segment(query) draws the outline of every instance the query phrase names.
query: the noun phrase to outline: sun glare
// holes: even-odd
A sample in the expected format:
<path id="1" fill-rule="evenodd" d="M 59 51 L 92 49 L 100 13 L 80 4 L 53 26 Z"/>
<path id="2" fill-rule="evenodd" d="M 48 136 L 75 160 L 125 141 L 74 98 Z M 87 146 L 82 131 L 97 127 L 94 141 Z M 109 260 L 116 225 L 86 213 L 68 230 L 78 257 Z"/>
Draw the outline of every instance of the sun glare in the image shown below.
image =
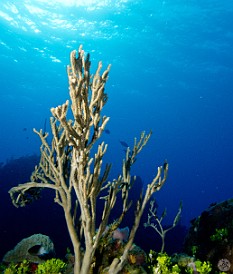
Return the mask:
<path id="1" fill-rule="evenodd" d="M 94 7 L 107 6 L 112 4 L 112 0 L 65 0 L 67 1 L 61 0 L 50 0 L 50 5 L 52 4 L 56 5 L 57 4 L 65 6 L 74 7 Z M 47 0 L 39 0 L 39 2 L 49 3 L 48 2 Z M 118 2 L 122 2 L 120 1 L 115 1 Z"/>

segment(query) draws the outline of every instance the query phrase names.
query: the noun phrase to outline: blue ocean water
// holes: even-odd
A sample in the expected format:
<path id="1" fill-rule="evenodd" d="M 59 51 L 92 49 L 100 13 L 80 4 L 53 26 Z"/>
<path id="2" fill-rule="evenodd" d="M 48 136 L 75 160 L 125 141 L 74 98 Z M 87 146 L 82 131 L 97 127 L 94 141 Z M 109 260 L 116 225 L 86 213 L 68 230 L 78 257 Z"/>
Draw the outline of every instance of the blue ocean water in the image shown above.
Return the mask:
<path id="1" fill-rule="evenodd" d="M 165 185 L 156 197 L 161 211 L 167 207 L 167 224 L 172 222 L 181 200 L 183 201 L 182 225 L 188 226 L 191 219 L 197 216 L 212 203 L 232 198 L 233 166 L 233 111 L 232 107 L 233 101 L 233 2 L 228 0 L 188 0 L 123 0 L 119 1 L 107 0 L 77 0 L 55 1 L 33 0 L 12 1 L 2 0 L 0 10 L 0 65 L 1 69 L 0 84 L 0 121 L 1 125 L 0 144 L 0 161 L 4 162 L 33 154 L 39 154 L 40 141 L 31 129 L 43 128 L 51 115 L 49 109 L 63 103 L 68 99 L 68 86 L 66 67 L 69 63 L 70 50 L 77 49 L 81 43 L 85 51 L 91 54 L 93 73 L 99 60 L 103 60 L 103 66 L 112 65 L 106 89 L 109 99 L 103 113 L 111 117 L 107 128 L 111 134 L 104 134 L 103 139 L 110 145 L 104 161 L 114 163 L 111 176 L 115 177 L 120 173 L 124 150 L 120 141 L 132 145 L 135 137 L 139 137 L 142 130 L 154 132 L 147 146 L 139 156 L 132 172 L 140 177 L 145 185 L 151 182 L 159 166 L 167 159 L 169 166 L 169 177 Z M 18 234 L 14 237 L 24 236 L 24 225 L 17 220 Z M 8 189 L 7 184 L 1 181 L 1 195 L 5 195 Z M 8 176 L 11 186 L 18 184 L 17 178 Z M 40 214 L 40 201 L 32 209 Z M 1 234 L 9 236 L 7 225 Z M 28 217 L 27 228 L 35 221 Z M 14 214 L 6 224 L 14 224 Z M 39 223 L 53 227 L 45 219 Z M 17 209 L 17 214 L 23 214 L 21 209 Z M 2 203 L 0 210 L 4 207 Z"/>

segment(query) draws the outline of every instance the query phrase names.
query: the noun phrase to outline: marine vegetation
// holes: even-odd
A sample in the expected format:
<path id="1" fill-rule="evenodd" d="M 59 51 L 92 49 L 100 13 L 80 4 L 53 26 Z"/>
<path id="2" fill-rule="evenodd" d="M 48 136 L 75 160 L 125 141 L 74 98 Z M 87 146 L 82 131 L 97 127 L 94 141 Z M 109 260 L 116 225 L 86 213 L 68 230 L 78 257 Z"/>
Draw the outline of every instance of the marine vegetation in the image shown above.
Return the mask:
<path id="1" fill-rule="evenodd" d="M 227 240 L 228 235 L 229 233 L 227 228 L 221 228 L 217 229 L 216 227 L 215 232 L 214 234 L 210 236 L 210 240 L 214 242 L 216 241 L 225 242 L 223 241 Z"/>
<path id="2" fill-rule="evenodd" d="M 173 256 L 169 256 L 166 252 L 162 253 L 158 253 L 152 250 L 151 250 L 148 256 L 148 262 L 147 260 L 148 266 L 147 265 L 148 271 L 148 273 L 155 274 L 170 274 L 187 273 L 194 274 L 192 273 L 206 274 L 211 273 L 212 267 L 210 263 L 205 261 L 203 262 L 199 260 L 197 260 L 193 257 L 189 257 L 188 255 L 184 254 L 174 254 Z"/>
<path id="3" fill-rule="evenodd" d="M 20 263 L 11 263 L 3 269 L 3 274 L 32 274 L 30 273 L 39 274 L 60 274 L 65 273 L 66 268 L 67 264 L 61 260 L 59 259 L 53 258 L 39 264 L 35 264 L 30 262 L 26 260 L 24 260 Z"/>
<path id="4" fill-rule="evenodd" d="M 35 272 L 35 274 L 51 274 L 64 273 L 64 272 L 66 268 L 66 263 L 59 259 L 51 258 L 53 259 L 48 260 L 43 263 L 39 264 Z"/>
<path id="5" fill-rule="evenodd" d="M 188 254 L 193 254 L 202 261 L 210 261 L 212 265 L 213 271 L 223 271 L 227 273 L 233 273 L 233 223 L 232 219 L 233 213 L 233 199 L 230 199 L 217 203 L 212 204 L 206 209 L 196 219 L 192 220 L 190 229 L 185 239 L 184 246 L 184 251 Z"/>
<path id="6" fill-rule="evenodd" d="M 31 273 L 31 270 L 29 262 L 27 260 L 23 260 L 21 263 L 17 264 L 12 263 L 7 267 L 6 268 L 3 273 L 6 274 L 27 274 Z"/>
<path id="7" fill-rule="evenodd" d="M 131 175 L 131 169 L 136 160 L 138 155 L 151 137 L 151 133 L 142 132 L 139 138 L 134 140 L 134 148 L 127 148 L 120 175 L 116 179 L 108 180 L 111 164 L 107 164 L 103 168 L 103 158 L 107 150 L 107 145 L 104 141 L 100 142 L 100 138 L 110 118 L 101 113 L 109 98 L 105 92 L 105 86 L 107 82 L 110 69 L 110 65 L 101 73 L 102 65 L 100 61 L 94 74 L 90 72 L 91 63 L 89 54 L 85 55 L 84 51 L 80 45 L 78 52 L 72 51 L 70 55 L 70 64 L 67 68 L 70 101 L 68 100 L 63 104 L 51 109 L 52 117 L 50 118 L 51 136 L 42 130 L 34 130 L 41 140 L 41 145 L 40 149 L 41 155 L 40 161 L 31 176 L 29 181 L 12 188 L 9 192 L 13 203 L 17 207 L 27 205 L 40 196 L 39 192 L 46 188 L 52 189 L 55 195 L 54 201 L 63 208 L 66 223 L 73 247 L 74 259 L 74 274 L 90 274 L 96 266 L 96 256 L 105 236 L 111 235 L 120 225 L 132 203 L 129 199 L 129 192 L 132 188 L 135 180 Z M 167 162 L 158 167 L 155 175 L 151 182 L 148 182 L 145 192 L 141 194 L 135 206 L 135 218 L 130 231 L 128 239 L 121 254 L 113 258 L 106 270 L 112 274 L 119 273 L 124 267 L 127 262 L 129 253 L 132 248 L 141 217 L 148 202 L 154 193 L 160 190 L 167 178 L 168 166 Z M 109 216 L 117 201 L 121 200 L 121 211 L 112 225 L 109 224 Z M 97 203 L 102 203 L 103 210 L 100 214 L 101 223 L 97 224 Z"/>

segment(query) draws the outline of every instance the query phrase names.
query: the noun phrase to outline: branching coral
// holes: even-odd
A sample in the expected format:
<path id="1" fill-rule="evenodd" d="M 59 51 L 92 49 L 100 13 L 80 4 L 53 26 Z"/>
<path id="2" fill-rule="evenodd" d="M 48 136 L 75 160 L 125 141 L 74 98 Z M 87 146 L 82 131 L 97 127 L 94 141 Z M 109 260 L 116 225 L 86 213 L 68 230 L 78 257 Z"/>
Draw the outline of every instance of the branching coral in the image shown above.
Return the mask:
<path id="1" fill-rule="evenodd" d="M 181 202 L 177 213 L 175 217 L 172 225 L 165 228 L 163 227 L 162 222 L 167 213 L 165 208 L 160 218 L 157 214 L 157 207 L 155 206 L 155 202 L 153 199 L 150 203 L 150 207 L 148 215 L 148 218 L 146 223 L 144 223 L 144 227 L 151 227 L 160 235 L 162 242 L 162 244 L 160 252 L 162 253 L 164 252 L 165 244 L 165 239 L 166 233 L 175 227 L 178 223 L 180 219 L 182 210 L 182 204 Z"/>
<path id="2" fill-rule="evenodd" d="M 112 181 L 107 181 L 111 165 L 106 165 L 103 170 L 103 157 L 107 150 L 107 145 L 103 142 L 98 144 L 96 152 L 92 158 L 92 147 L 98 141 L 110 118 L 102 115 L 102 110 L 108 99 L 104 89 L 108 78 L 110 66 L 101 74 L 102 63 L 100 61 L 94 76 L 90 72 L 90 56 L 85 54 L 81 46 L 76 57 L 76 51 L 72 51 L 70 57 L 71 64 L 67 70 L 71 104 L 68 100 L 63 104 L 50 110 L 53 116 L 50 120 L 52 136 L 51 144 L 49 141 L 47 132 L 34 130 L 41 140 L 41 157 L 39 165 L 35 167 L 29 182 L 13 187 L 9 192 L 15 206 L 23 206 L 27 204 L 27 197 L 30 197 L 30 203 L 35 192 L 38 199 L 38 190 L 49 188 L 55 190 L 55 197 L 54 201 L 62 207 L 73 246 L 75 259 L 74 274 L 84 274 L 91 273 L 95 259 L 95 255 L 108 224 L 110 213 L 115 204 L 119 193 L 122 197 L 122 212 L 111 227 L 110 233 L 117 229 L 131 204 L 128 198 L 128 194 L 134 181 L 131 177 L 131 168 L 135 161 L 138 154 L 147 143 L 151 135 L 142 132 L 139 140 L 135 139 L 133 150 L 127 149 L 126 156 L 122 166 L 122 174 L 116 179 Z M 160 190 L 167 178 L 168 164 L 159 167 L 156 176 L 147 186 L 146 192 L 138 199 L 135 215 L 135 221 L 132 227 L 127 244 L 121 257 L 115 258 L 109 267 L 109 273 L 114 274 L 119 272 L 124 266 L 134 239 L 144 208 L 154 192 Z M 97 231 L 96 224 L 96 205 L 100 197 L 104 203 L 101 222 Z M 84 237 L 85 247 L 80 246 Z"/>

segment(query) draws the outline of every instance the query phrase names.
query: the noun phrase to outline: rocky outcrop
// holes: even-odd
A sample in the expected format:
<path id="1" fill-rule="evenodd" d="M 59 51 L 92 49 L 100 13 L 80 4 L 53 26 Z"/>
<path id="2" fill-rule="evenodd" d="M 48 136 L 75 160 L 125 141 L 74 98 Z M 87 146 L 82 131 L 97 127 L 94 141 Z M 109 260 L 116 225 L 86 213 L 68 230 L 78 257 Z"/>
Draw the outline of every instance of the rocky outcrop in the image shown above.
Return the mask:
<path id="1" fill-rule="evenodd" d="M 7 263 L 16 263 L 21 262 L 26 259 L 28 261 L 34 263 L 40 263 L 42 262 L 50 256 L 52 256 L 55 254 L 54 245 L 50 238 L 48 236 L 41 234 L 35 234 L 25 239 L 24 239 L 17 244 L 14 248 L 14 249 L 7 252 L 3 258 L 3 261 Z"/>
<path id="2" fill-rule="evenodd" d="M 207 260 L 211 262 L 215 270 L 219 271 L 223 271 L 227 273 L 233 273 L 233 198 L 225 201 L 218 203 L 211 204 L 200 216 L 195 219 L 191 221 L 191 226 L 188 234 L 185 241 L 185 252 L 198 258 L 205 261 Z"/>

